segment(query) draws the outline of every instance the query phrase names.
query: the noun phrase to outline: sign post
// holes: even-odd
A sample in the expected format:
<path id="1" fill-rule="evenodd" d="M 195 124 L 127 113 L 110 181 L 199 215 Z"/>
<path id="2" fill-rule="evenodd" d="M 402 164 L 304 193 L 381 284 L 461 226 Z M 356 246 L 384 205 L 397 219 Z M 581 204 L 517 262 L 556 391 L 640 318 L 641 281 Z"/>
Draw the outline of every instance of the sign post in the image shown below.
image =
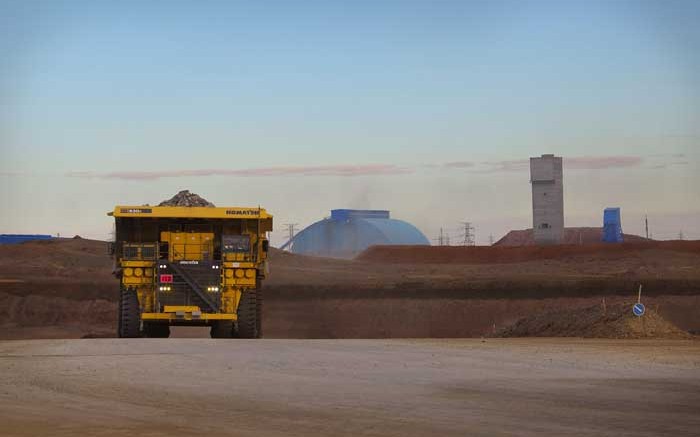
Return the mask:
<path id="1" fill-rule="evenodd" d="M 633 309 L 633 314 L 638 317 L 644 316 L 645 312 L 645 308 L 644 304 L 641 303 L 642 284 L 639 285 L 638 294 L 638 299 L 636 304 L 634 304 Z"/>
<path id="2" fill-rule="evenodd" d="M 638 294 L 638 303 L 641 303 L 641 296 L 642 288 L 642 284 L 639 285 Z"/>

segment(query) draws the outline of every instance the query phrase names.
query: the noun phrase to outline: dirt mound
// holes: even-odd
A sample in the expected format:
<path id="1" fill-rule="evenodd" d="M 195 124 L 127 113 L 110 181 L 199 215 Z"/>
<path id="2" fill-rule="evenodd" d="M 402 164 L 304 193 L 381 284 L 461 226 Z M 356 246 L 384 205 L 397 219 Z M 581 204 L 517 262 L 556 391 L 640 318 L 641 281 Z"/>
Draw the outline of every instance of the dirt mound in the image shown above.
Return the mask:
<path id="1" fill-rule="evenodd" d="M 652 308 L 647 308 L 645 315 L 641 317 L 634 316 L 632 312 L 632 304 L 620 304 L 604 306 L 602 304 L 578 309 L 560 309 L 539 314 L 521 319 L 514 324 L 496 333 L 495 337 L 575 337 L 624 339 L 657 338 L 671 339 L 676 338 L 692 338 L 690 334 L 681 330 L 658 314 Z"/>
<path id="2" fill-rule="evenodd" d="M 641 252 L 651 250 L 658 250 L 682 252 L 700 254 L 700 240 L 694 241 L 649 241 L 614 244 L 562 245 L 505 247 L 497 246 L 372 246 L 357 256 L 355 260 L 364 262 L 400 264 L 404 263 L 415 264 L 423 263 L 438 264 L 485 264 L 516 263 L 549 259 L 565 259 L 584 256 L 593 257 L 598 260 L 607 261 L 611 259 L 632 258 Z"/>
<path id="3" fill-rule="evenodd" d="M 592 227 L 570 227 L 564 229 L 562 244 L 592 244 L 601 243 L 602 239 L 602 228 Z M 531 228 L 523 230 L 512 230 L 494 244 L 494 246 L 530 246 L 535 245 L 533 230 Z M 623 234 L 624 241 L 629 242 L 648 241 L 643 237 L 631 234 Z"/>
<path id="4" fill-rule="evenodd" d="M 174 206 L 197 207 L 215 207 L 215 205 L 198 195 L 187 190 L 182 190 L 170 199 L 162 202 L 157 206 Z"/>
<path id="5" fill-rule="evenodd" d="M 114 283 L 111 274 L 112 262 L 108 255 L 106 242 L 81 238 L 75 239 L 62 239 L 38 240 L 12 245 L 0 245 L 0 278 L 17 279 L 28 281 L 45 280 L 49 278 L 59 278 L 72 281 L 89 282 L 110 280 Z"/>

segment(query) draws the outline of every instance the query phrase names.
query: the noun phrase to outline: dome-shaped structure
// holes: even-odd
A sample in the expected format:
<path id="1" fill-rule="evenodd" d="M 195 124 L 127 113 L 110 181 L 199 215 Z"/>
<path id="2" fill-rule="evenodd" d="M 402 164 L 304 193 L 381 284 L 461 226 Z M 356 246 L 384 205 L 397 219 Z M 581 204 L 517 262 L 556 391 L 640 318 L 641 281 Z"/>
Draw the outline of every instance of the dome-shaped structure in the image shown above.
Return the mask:
<path id="1" fill-rule="evenodd" d="M 327 257 L 344 258 L 352 258 L 367 248 L 373 245 L 429 245 L 429 240 L 414 226 L 404 221 L 389 218 L 389 211 L 381 210 L 360 210 L 336 209 L 331 211 L 331 217 L 317 222 L 309 226 L 297 234 L 291 242 L 291 252 L 301 254 Z"/>

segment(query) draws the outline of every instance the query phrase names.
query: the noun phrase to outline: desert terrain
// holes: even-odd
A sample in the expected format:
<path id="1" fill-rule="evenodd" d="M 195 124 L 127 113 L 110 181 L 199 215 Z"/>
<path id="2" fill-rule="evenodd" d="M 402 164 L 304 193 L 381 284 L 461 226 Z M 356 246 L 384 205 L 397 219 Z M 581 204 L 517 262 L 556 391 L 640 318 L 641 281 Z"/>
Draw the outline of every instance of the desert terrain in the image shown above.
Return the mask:
<path id="1" fill-rule="evenodd" d="M 5 436 L 129 435 L 168 436 L 207 433 L 222 435 L 328 435 L 451 436 L 538 435 L 692 436 L 700 426 L 700 343 L 695 335 L 700 329 L 700 245 L 696 242 L 634 242 L 614 246 L 592 245 L 549 247 L 374 247 L 351 261 L 299 256 L 274 250 L 270 258 L 271 278 L 265 283 L 264 340 L 209 340 L 207 328 L 174 328 L 170 339 L 114 339 L 115 335 L 117 288 L 104 242 L 76 238 L 0 246 L 0 416 Z M 641 320 L 630 313 L 641 283 L 648 312 Z"/>
<path id="2" fill-rule="evenodd" d="M 194 435 L 279 436 L 429 436 L 569 435 L 584 436 L 695 436 L 700 425 L 700 343 L 690 340 L 475 339 L 382 340 L 248 340 L 172 339 L 111 339 L 0 341 L 0 418 L 5 436 L 141 435 L 152 436 Z"/>
<path id="3" fill-rule="evenodd" d="M 700 332 L 700 241 L 657 242 L 653 241 L 609 245 L 599 244 L 540 247 L 372 247 L 352 261 L 301 256 L 274 250 L 270 258 L 270 278 L 265 284 L 265 336 L 269 338 L 360 338 L 471 337 L 490 336 L 524 318 L 547 312 L 585 310 L 595 306 L 631 305 L 636 301 L 639 284 L 643 286 L 642 297 L 648 308 L 685 332 Z M 59 239 L 0 246 L 0 338 L 69 338 L 114 336 L 116 323 L 117 281 L 111 276 L 112 264 L 104 242 L 81 239 Z"/>

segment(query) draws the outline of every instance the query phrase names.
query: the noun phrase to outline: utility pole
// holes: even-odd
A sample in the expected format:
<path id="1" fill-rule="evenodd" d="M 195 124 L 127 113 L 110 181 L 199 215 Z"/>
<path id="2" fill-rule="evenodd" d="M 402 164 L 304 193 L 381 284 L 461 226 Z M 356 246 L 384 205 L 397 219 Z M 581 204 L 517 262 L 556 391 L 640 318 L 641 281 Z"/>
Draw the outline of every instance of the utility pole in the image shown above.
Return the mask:
<path id="1" fill-rule="evenodd" d="M 474 227 L 471 222 L 460 222 L 463 226 L 463 246 L 474 246 L 475 242 Z"/>
<path id="2" fill-rule="evenodd" d="M 645 223 L 646 239 L 648 240 L 650 238 L 649 235 L 648 218 L 646 214 L 645 216 Z"/>

